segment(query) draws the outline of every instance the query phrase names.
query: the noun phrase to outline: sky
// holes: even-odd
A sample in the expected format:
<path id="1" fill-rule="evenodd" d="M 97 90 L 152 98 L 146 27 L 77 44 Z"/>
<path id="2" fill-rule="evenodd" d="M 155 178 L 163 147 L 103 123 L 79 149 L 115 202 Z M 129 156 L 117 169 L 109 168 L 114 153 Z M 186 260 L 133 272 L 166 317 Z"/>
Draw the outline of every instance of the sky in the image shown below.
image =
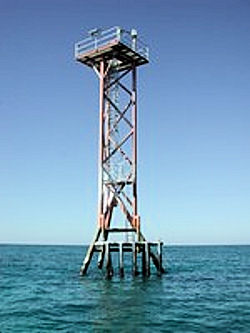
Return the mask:
<path id="1" fill-rule="evenodd" d="M 107 28 L 118 25 L 127 29 L 135 28 L 150 48 L 150 64 L 138 68 L 138 99 L 139 209 L 143 231 L 149 240 L 162 239 L 166 245 L 181 244 L 250 244 L 250 65 L 250 2 L 246 0 L 147 0 L 141 1 L 85 0 L 0 0 L 0 243 L 57 244 L 88 244 L 96 227 L 97 199 L 98 115 L 98 83 L 95 73 L 85 66 L 75 62 L 73 54 L 74 43 L 86 37 L 87 31 L 96 27 Z"/>

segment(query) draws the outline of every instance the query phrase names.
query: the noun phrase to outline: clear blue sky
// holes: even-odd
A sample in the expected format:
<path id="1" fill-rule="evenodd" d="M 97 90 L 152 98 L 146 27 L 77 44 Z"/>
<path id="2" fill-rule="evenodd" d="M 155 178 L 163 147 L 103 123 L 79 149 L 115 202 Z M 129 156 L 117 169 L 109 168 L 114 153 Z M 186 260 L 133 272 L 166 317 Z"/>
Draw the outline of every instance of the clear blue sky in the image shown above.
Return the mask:
<path id="1" fill-rule="evenodd" d="M 242 0 L 195 0 L 136 1 L 24 0 L 0 0 L 0 242 L 55 243 L 87 243 L 91 240 L 96 223 L 97 183 L 98 83 L 95 74 L 85 66 L 75 63 L 73 56 L 73 44 L 85 36 L 86 31 L 94 27 L 108 27 L 118 25 L 128 29 L 135 27 L 150 47 L 151 64 L 139 68 L 139 205 L 144 233 L 152 240 L 161 238 L 168 244 L 223 243 L 250 243 L 250 36 L 250 2 Z"/>

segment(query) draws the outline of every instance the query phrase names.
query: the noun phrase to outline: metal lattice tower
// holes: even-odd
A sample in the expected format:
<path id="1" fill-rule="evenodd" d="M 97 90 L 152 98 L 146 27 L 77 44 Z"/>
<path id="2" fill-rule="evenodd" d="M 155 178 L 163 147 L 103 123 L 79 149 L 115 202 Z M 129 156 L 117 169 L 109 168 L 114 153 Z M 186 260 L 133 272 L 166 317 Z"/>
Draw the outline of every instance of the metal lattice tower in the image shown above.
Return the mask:
<path id="1" fill-rule="evenodd" d="M 137 71 L 137 67 L 149 62 L 148 47 L 137 38 L 137 33 L 133 28 L 130 33 L 116 26 L 108 30 L 94 29 L 89 32 L 90 36 L 75 44 L 75 56 L 76 60 L 94 69 L 99 79 L 99 144 L 98 215 L 97 228 L 94 239 L 89 248 L 81 269 L 81 274 L 85 274 L 95 251 L 99 252 L 98 268 L 102 268 L 105 257 L 108 274 L 112 275 L 112 268 L 110 252 L 118 250 L 120 254 L 120 267 L 122 275 L 123 267 L 122 256 L 123 251 L 131 251 L 136 261 L 137 253 L 143 252 L 143 272 L 150 271 L 145 262 L 149 265 L 151 256 L 158 271 L 162 272 L 161 255 L 162 243 L 158 244 L 158 255 L 154 254 L 153 250 L 155 243 L 147 243 L 141 232 L 137 201 Z M 133 241 L 128 243 L 128 236 L 125 242 L 108 242 L 110 233 L 134 234 Z M 114 216 L 120 221 L 115 221 L 118 227 L 112 227 Z M 126 226 L 122 225 L 122 219 L 126 221 Z M 148 252 L 148 260 L 146 257 Z"/>

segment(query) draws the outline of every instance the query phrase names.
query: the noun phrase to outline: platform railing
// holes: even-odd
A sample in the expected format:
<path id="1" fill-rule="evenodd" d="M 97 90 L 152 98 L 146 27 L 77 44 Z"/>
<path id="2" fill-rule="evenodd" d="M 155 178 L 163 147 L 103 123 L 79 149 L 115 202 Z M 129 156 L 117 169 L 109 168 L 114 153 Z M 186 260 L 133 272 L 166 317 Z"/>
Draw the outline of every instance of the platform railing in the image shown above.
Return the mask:
<path id="1" fill-rule="evenodd" d="M 131 33 L 120 28 L 116 26 L 106 30 L 101 30 L 96 29 L 92 35 L 80 41 L 75 44 L 75 58 L 78 58 L 80 56 L 93 50 L 93 51 L 110 43 L 114 42 L 119 42 L 125 45 L 149 61 L 149 50 L 146 44 L 145 44 L 137 37 L 133 37 Z"/>

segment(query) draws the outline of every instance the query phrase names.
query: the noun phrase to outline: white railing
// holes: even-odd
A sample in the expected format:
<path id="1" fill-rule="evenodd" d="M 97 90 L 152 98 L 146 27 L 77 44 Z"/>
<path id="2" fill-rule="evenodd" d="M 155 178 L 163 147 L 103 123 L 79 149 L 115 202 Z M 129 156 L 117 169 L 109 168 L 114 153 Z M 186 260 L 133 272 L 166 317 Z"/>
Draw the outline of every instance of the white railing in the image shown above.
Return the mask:
<path id="1" fill-rule="evenodd" d="M 95 50 L 109 43 L 114 42 L 119 42 L 125 45 L 148 60 L 149 60 L 149 50 L 147 46 L 143 42 L 138 39 L 138 37 L 129 32 L 124 30 L 119 27 L 113 27 L 107 30 L 94 29 L 90 32 L 90 36 L 80 41 L 75 44 L 75 57 L 78 58 L 79 56 L 92 50 Z"/>

